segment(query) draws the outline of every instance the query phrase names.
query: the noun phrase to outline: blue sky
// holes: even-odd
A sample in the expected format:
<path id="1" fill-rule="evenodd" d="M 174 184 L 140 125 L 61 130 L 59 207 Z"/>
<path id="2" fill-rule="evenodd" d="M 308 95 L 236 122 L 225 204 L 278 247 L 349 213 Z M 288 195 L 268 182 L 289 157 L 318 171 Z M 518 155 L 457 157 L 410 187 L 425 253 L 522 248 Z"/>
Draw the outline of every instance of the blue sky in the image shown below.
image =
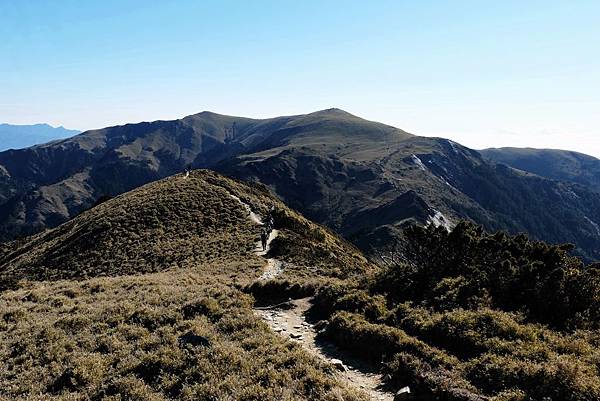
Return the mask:
<path id="1" fill-rule="evenodd" d="M 226 114 L 259 117 L 305 113 L 335 106 L 369 119 L 381 121 L 417 134 L 448 137 L 473 148 L 508 145 L 563 148 L 582 151 L 600 157 L 600 1 L 308 1 L 135 1 L 121 0 L 85 1 L 0 0 L 0 122 L 19 123 L 46 122 L 86 130 L 120 123 L 177 118 L 205 110 Z"/>

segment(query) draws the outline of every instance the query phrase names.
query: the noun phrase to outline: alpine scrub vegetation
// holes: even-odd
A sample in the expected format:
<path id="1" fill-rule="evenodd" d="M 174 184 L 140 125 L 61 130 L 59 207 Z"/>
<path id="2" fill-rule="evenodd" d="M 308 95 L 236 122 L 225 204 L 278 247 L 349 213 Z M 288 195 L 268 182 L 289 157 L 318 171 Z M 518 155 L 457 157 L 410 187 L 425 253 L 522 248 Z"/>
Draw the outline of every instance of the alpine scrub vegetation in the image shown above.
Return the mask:
<path id="1" fill-rule="evenodd" d="M 552 246 L 541 242 L 531 241 L 524 235 L 510 236 L 500 232 L 492 235 L 484 232 L 480 227 L 465 222 L 460 224 L 449 234 L 445 229 L 431 226 L 424 228 L 415 226 L 407 230 L 407 241 L 404 252 L 407 263 L 401 266 L 394 266 L 382 274 L 375 285 L 377 291 L 389 294 L 390 299 L 399 302 L 410 300 L 437 310 L 446 310 L 460 308 L 470 309 L 484 307 L 525 313 L 529 319 L 560 329 L 597 328 L 600 315 L 600 264 L 585 266 L 579 258 L 569 256 L 570 245 Z"/>
<path id="2" fill-rule="evenodd" d="M 267 325 L 252 313 L 253 298 L 228 285 L 229 276 L 222 273 L 235 271 L 239 266 L 234 264 L 209 267 L 194 271 L 178 271 L 73 281 L 34 283 L 14 291 L 5 292 L 0 299 L 0 399 L 13 400 L 207 400 L 343 400 L 366 401 L 366 397 L 340 384 L 332 367 L 307 354 L 297 345 L 270 331 Z"/>
<path id="3" fill-rule="evenodd" d="M 561 400 L 590 401 L 600 399 L 600 362 L 598 319 L 600 296 L 600 274 L 597 265 L 584 266 L 580 260 L 569 256 L 567 246 L 553 246 L 529 240 L 525 235 L 487 234 L 478 226 L 461 222 L 452 232 L 433 227 L 412 227 L 406 231 L 402 262 L 389 265 L 377 274 L 359 283 L 327 286 L 317 293 L 314 310 L 329 319 L 325 338 L 362 357 L 381 364 L 395 387 L 410 385 L 424 399 L 446 400 Z"/>

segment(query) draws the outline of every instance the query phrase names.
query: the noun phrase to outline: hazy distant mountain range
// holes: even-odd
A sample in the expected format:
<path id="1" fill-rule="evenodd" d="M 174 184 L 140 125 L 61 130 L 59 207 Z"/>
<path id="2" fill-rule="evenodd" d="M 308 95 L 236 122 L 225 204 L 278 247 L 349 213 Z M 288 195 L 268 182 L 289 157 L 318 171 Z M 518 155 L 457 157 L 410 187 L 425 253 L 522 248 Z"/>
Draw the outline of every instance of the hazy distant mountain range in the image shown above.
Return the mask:
<path id="1" fill-rule="evenodd" d="M 600 194 L 592 184 L 580 184 L 574 179 L 524 171 L 505 160 L 500 163 L 488 160 L 491 152 L 479 153 L 447 139 L 419 137 L 390 126 L 362 119 L 338 109 L 330 109 L 309 114 L 260 120 L 203 112 L 179 120 L 147 122 L 88 131 L 71 138 L 43 145 L 0 153 L 0 237 L 7 239 L 57 225 L 89 207 L 102 195 L 117 195 L 146 183 L 180 172 L 189 164 L 197 168 L 208 168 L 267 186 L 290 206 L 316 221 L 327 225 L 367 251 L 383 246 L 397 238 L 402 228 L 410 222 L 431 223 L 451 227 L 462 219 L 475 221 L 489 230 L 503 229 L 512 232 L 528 232 L 532 237 L 555 243 L 569 242 L 577 244 L 577 252 L 589 260 L 600 259 Z"/>
<path id="2" fill-rule="evenodd" d="M 0 150 L 13 149 L 18 149 L 72 136 L 80 133 L 80 131 L 67 129 L 63 127 L 53 127 L 47 124 L 22 125 L 0 124 Z"/>

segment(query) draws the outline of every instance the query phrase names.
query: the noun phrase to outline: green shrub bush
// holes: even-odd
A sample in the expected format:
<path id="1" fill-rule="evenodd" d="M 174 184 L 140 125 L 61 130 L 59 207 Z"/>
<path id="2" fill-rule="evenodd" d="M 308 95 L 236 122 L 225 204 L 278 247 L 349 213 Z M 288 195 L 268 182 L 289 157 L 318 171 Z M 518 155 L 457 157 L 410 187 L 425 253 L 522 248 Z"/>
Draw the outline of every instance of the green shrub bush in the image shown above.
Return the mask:
<path id="1" fill-rule="evenodd" d="M 461 223 L 451 232 L 431 226 L 410 228 L 406 234 L 404 262 L 386 267 L 366 280 L 320 288 L 315 297 L 314 309 L 330 320 L 325 334 L 327 338 L 346 350 L 377 364 L 381 361 L 393 387 L 411 385 L 424 400 L 554 400 L 587 401 L 600 399 L 600 331 L 598 326 L 600 277 L 600 268 L 596 265 L 584 266 L 581 261 L 568 255 L 569 246 L 553 246 L 530 240 L 523 235 L 489 234 L 469 223 Z"/>

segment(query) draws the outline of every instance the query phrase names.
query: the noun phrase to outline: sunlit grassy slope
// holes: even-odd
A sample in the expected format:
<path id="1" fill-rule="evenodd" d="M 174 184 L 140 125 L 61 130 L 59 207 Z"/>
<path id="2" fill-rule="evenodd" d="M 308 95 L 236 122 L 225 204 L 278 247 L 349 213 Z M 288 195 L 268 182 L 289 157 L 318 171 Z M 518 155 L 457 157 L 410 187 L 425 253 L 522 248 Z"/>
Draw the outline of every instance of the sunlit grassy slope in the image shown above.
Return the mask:
<path id="1" fill-rule="evenodd" d="M 47 280 L 146 273 L 181 268 L 195 268 L 207 263 L 242 263 L 245 269 L 258 274 L 263 260 L 252 252 L 259 237 L 260 227 L 250 221 L 244 208 L 229 194 L 234 194 L 250 205 L 257 213 L 265 215 L 270 207 L 274 207 L 282 238 L 277 243 L 278 257 L 301 265 L 320 266 L 323 274 L 342 277 L 368 268 L 368 264 L 360 252 L 322 227 L 308 221 L 260 188 L 250 187 L 208 171 L 196 171 L 187 178 L 178 175 L 147 185 L 98 205 L 59 227 L 44 232 L 22 241 L 5 246 L 0 263 L 0 281 L 6 287 L 20 279 Z"/>

